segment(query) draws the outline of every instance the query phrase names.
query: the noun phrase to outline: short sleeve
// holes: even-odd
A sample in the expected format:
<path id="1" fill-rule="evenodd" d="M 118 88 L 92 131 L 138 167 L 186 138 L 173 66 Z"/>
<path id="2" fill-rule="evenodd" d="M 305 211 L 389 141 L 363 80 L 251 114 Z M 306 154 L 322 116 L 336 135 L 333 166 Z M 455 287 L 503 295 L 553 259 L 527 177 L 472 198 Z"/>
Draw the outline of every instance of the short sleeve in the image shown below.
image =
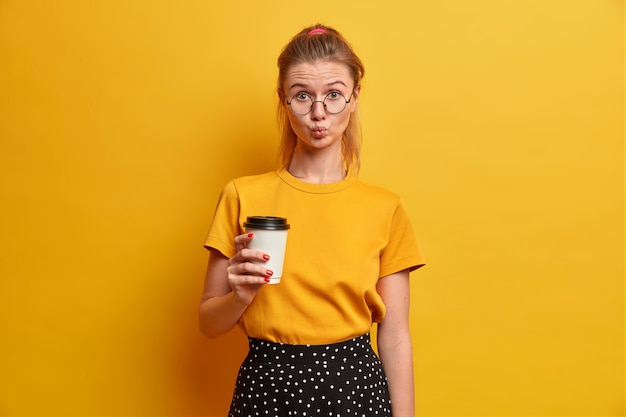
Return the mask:
<path id="1" fill-rule="evenodd" d="M 211 225 L 205 242 L 204 247 L 208 249 L 212 248 L 217 250 L 227 257 L 230 258 L 234 256 L 236 251 L 234 243 L 234 239 L 240 232 L 239 219 L 240 207 L 238 193 L 235 184 L 231 180 L 223 189 L 220 195 Z"/>
<path id="2" fill-rule="evenodd" d="M 407 269 L 411 271 L 417 269 L 425 264 L 421 249 L 419 245 L 409 216 L 403 201 L 399 200 L 392 218 L 388 242 L 382 252 L 380 262 L 380 277 L 384 277 L 391 274 Z"/>

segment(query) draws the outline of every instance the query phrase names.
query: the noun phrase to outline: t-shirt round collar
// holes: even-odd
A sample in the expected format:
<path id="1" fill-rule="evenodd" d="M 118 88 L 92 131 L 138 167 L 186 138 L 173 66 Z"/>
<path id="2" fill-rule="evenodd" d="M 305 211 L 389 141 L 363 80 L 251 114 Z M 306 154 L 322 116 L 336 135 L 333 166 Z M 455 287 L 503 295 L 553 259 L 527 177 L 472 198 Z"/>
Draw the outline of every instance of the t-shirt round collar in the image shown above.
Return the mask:
<path id="1" fill-rule="evenodd" d="M 342 191 L 351 185 L 356 181 L 356 177 L 349 175 L 340 181 L 326 184 L 311 183 L 300 180 L 288 172 L 286 168 L 282 168 L 277 171 L 277 175 L 288 185 L 298 190 L 309 193 L 322 194 L 327 194 Z"/>

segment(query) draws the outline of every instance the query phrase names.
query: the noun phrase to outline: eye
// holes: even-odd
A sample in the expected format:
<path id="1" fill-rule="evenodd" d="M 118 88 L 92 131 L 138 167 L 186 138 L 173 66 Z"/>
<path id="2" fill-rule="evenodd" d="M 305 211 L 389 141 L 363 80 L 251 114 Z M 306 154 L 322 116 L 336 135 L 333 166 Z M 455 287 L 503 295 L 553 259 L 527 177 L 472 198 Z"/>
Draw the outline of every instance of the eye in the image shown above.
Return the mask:
<path id="1" fill-rule="evenodd" d="M 326 97 L 329 99 L 334 100 L 342 98 L 342 94 L 340 92 L 336 91 L 330 91 L 332 92 L 328 93 Z"/>
<path id="2" fill-rule="evenodd" d="M 300 101 L 306 101 L 311 100 L 311 96 L 308 94 L 304 92 L 298 92 L 294 97 L 295 100 Z"/>

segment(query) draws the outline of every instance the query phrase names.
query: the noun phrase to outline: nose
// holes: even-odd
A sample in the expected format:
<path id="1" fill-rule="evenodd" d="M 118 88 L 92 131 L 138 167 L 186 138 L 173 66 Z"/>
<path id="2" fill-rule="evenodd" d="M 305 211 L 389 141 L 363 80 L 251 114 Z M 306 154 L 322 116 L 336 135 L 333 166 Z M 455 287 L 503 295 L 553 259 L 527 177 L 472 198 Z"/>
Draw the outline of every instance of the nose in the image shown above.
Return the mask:
<path id="1" fill-rule="evenodd" d="M 320 100 L 316 101 L 313 101 L 312 105 L 311 114 L 312 118 L 315 120 L 320 120 L 326 117 L 326 111 L 324 102 Z"/>

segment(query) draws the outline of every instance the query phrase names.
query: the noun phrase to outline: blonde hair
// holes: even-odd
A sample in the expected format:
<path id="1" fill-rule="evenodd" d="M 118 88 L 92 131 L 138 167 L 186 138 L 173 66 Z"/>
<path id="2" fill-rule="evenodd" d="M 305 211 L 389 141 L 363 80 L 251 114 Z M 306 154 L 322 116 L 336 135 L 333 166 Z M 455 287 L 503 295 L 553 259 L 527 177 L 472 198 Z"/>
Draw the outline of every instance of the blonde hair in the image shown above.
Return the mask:
<path id="1" fill-rule="evenodd" d="M 286 167 L 291 160 L 298 139 L 289 122 L 288 111 L 284 98 L 283 84 L 287 73 L 292 66 L 302 63 L 322 60 L 336 62 L 347 66 L 352 76 L 354 83 L 354 89 L 358 87 L 364 74 L 364 67 L 360 59 L 355 53 L 350 45 L 340 33 L 332 28 L 318 24 L 304 29 L 294 36 L 284 48 L 278 58 L 278 91 L 280 99 L 277 112 L 279 126 L 281 130 L 281 141 L 278 156 L 278 163 L 281 168 Z M 362 135 L 359 111 L 357 106 L 350 119 L 342 138 L 342 152 L 344 167 L 349 175 L 358 175 L 362 140 Z"/>

